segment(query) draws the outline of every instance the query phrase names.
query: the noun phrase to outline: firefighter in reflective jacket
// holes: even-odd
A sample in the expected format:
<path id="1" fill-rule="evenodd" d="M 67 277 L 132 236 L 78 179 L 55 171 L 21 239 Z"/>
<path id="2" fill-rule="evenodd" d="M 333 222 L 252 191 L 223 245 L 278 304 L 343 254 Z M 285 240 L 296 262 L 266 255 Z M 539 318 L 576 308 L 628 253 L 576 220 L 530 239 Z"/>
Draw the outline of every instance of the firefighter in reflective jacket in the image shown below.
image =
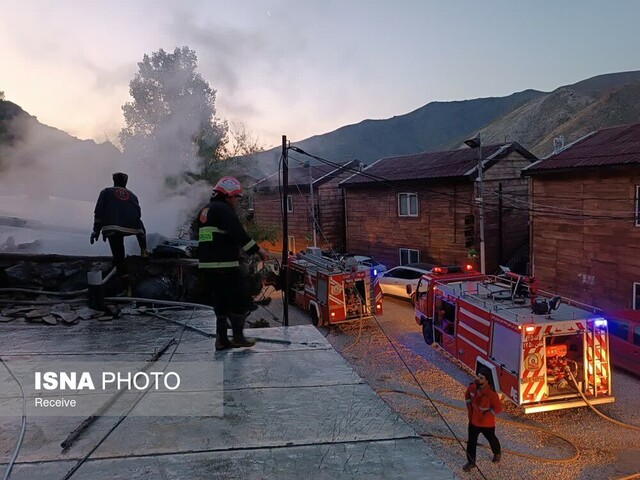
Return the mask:
<path id="1" fill-rule="evenodd" d="M 238 199 L 242 194 L 241 184 L 236 178 L 229 176 L 221 178 L 214 188 L 210 203 L 200 210 L 196 223 L 198 230 L 199 280 L 204 297 L 203 302 L 213 306 L 217 317 L 215 350 L 222 350 L 235 347 L 249 347 L 255 345 L 255 340 L 247 339 L 243 332 L 245 319 L 252 306 L 248 272 L 239 262 L 240 249 L 249 255 L 258 254 L 265 260 L 268 254 L 246 233 L 235 211 Z M 228 339 L 227 328 L 227 319 L 232 323 L 233 339 Z"/>
<path id="2" fill-rule="evenodd" d="M 488 382 L 487 373 L 482 371 L 477 374 L 474 382 L 470 384 L 466 391 L 465 396 L 469 419 L 468 432 L 467 455 L 467 462 L 462 469 L 467 472 L 476 467 L 476 451 L 479 434 L 482 433 L 489 443 L 492 451 L 494 455 L 492 461 L 494 463 L 499 463 L 501 459 L 501 445 L 495 433 L 495 415 L 502 413 L 502 405 L 497 393 L 493 390 Z"/>
<path id="3" fill-rule="evenodd" d="M 126 274 L 124 236 L 136 235 L 142 256 L 148 256 L 145 228 L 141 218 L 141 211 L 138 199 L 134 193 L 126 188 L 128 175 L 119 171 L 112 175 L 114 186 L 101 190 L 94 211 L 94 222 L 93 231 L 90 237 L 90 243 L 93 244 L 99 237 L 101 232 L 104 240 L 108 240 L 113 257 L 114 264 L 119 274 Z"/>

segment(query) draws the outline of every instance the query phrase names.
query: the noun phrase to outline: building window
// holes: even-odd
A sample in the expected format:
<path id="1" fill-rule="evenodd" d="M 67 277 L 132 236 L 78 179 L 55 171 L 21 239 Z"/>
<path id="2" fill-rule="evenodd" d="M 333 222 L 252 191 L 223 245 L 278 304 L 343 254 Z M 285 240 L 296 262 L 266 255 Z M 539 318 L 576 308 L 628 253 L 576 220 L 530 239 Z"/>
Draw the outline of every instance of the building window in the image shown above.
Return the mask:
<path id="1" fill-rule="evenodd" d="M 288 195 L 287 198 L 287 212 L 289 213 L 293 213 L 293 200 L 291 195 Z"/>
<path id="2" fill-rule="evenodd" d="M 640 310 L 640 283 L 634 283 L 633 292 L 633 309 L 636 310 Z"/>
<path id="3" fill-rule="evenodd" d="M 420 261 L 420 254 L 419 250 L 413 249 L 401 248 L 399 249 L 400 261 L 400 265 L 406 265 L 410 263 L 416 263 Z"/>
<path id="4" fill-rule="evenodd" d="M 635 224 L 636 226 L 640 226 L 640 185 L 636 185 L 635 202 Z"/>
<path id="5" fill-rule="evenodd" d="M 401 217 L 418 217 L 418 197 L 416 193 L 399 193 L 398 196 L 398 215 Z"/>
<path id="6" fill-rule="evenodd" d="M 288 235 L 288 252 L 289 250 L 290 254 L 294 254 L 296 252 L 295 243 L 295 239 L 293 235 Z"/>

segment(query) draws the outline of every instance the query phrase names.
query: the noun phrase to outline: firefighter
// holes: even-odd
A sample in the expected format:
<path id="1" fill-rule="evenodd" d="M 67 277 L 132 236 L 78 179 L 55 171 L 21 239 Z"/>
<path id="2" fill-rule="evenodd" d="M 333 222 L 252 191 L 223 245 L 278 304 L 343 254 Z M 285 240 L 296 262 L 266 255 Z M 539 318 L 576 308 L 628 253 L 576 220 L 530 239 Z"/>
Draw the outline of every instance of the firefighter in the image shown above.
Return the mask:
<path id="1" fill-rule="evenodd" d="M 468 472 L 476 467 L 476 452 L 478 437 L 482 433 L 489 443 L 493 454 L 492 463 L 499 463 L 501 459 L 501 445 L 495 433 L 495 415 L 502 413 L 502 405 L 497 393 L 492 388 L 488 381 L 486 371 L 482 371 L 476 375 L 475 381 L 470 384 L 466 391 L 465 396 L 469 419 L 468 432 L 467 455 L 467 463 L 463 466 L 463 470 Z"/>
<path id="2" fill-rule="evenodd" d="M 102 231 L 103 240 L 108 240 L 112 254 L 114 265 L 121 276 L 127 273 L 125 258 L 124 236 L 136 235 L 142 256 L 148 257 L 145 228 L 141 218 L 141 210 L 137 196 L 131 191 L 126 188 L 128 175 L 121 172 L 112 174 L 113 187 L 106 188 L 101 191 L 95 207 L 93 231 L 90 237 L 91 245 L 97 240 Z"/>
<path id="3" fill-rule="evenodd" d="M 258 254 L 263 260 L 267 259 L 267 254 L 245 231 L 235 210 L 239 199 L 242 195 L 242 188 L 240 183 L 235 177 L 227 176 L 220 179 L 214 187 L 209 204 L 200 210 L 196 222 L 198 233 L 199 281 L 206 298 L 202 301 L 213 306 L 217 317 L 215 350 L 223 350 L 235 347 L 252 347 L 256 340 L 246 338 L 243 333 L 245 318 L 253 306 L 247 269 L 240 265 L 240 249 L 248 255 Z M 232 323 L 233 339 L 228 339 L 227 328 L 227 319 Z"/>

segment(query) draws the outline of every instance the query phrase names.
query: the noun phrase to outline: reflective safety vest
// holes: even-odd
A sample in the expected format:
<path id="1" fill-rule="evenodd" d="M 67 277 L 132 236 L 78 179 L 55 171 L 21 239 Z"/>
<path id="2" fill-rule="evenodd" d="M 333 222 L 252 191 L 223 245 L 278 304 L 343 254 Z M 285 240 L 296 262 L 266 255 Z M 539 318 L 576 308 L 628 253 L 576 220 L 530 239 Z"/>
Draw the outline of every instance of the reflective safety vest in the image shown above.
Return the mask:
<path id="1" fill-rule="evenodd" d="M 259 247 L 255 241 L 248 236 L 241 223 L 233 207 L 222 199 L 213 198 L 209 204 L 200 210 L 197 220 L 198 232 L 198 248 L 199 268 L 206 269 L 232 268 L 239 266 L 239 253 L 241 249 L 248 254 L 258 253 Z"/>

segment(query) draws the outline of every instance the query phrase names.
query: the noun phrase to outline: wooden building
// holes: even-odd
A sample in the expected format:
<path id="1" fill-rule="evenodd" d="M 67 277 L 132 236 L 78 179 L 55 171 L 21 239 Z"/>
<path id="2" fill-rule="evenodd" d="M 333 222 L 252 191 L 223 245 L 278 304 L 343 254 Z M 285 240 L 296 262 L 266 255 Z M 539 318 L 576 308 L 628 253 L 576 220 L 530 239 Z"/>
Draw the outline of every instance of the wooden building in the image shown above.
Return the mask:
<path id="1" fill-rule="evenodd" d="M 478 149 L 463 148 L 458 150 L 424 153 L 378 160 L 362 172 L 349 178 L 339 185 L 345 190 L 346 232 L 346 247 L 350 253 L 374 256 L 379 261 L 388 266 L 418 262 L 445 264 L 461 263 L 473 260 L 479 268 L 479 244 L 478 197 L 476 183 L 478 172 Z M 519 144 L 514 142 L 508 144 L 482 146 L 486 271 L 492 273 L 497 270 L 499 265 L 511 262 L 514 267 L 519 259 L 525 264 L 528 247 L 528 217 L 526 209 L 518 209 L 503 200 L 505 193 L 526 199 L 528 186 L 520 171 L 537 158 Z"/>
<path id="2" fill-rule="evenodd" d="M 605 129 L 592 133 L 533 165 L 524 171 L 531 181 L 531 222 L 533 274 L 541 281 L 541 287 L 604 309 L 640 308 L 640 124 Z"/>
<path id="3" fill-rule="evenodd" d="M 289 250 L 295 252 L 314 245 L 312 203 L 315 209 L 316 229 L 315 235 L 317 246 L 324 250 L 331 250 L 344 253 L 345 240 L 344 225 L 344 208 L 343 193 L 337 185 L 360 168 L 360 161 L 354 160 L 348 162 L 334 163 L 340 167 L 322 164 L 289 168 L 289 195 L 285 202 L 280 199 L 280 176 L 277 172 L 261 180 L 254 185 L 254 219 L 260 225 L 276 227 L 282 233 L 282 208 L 287 212 L 289 232 Z M 281 234 L 275 245 L 268 243 L 263 245 L 267 250 L 282 252 L 282 239 Z"/>

